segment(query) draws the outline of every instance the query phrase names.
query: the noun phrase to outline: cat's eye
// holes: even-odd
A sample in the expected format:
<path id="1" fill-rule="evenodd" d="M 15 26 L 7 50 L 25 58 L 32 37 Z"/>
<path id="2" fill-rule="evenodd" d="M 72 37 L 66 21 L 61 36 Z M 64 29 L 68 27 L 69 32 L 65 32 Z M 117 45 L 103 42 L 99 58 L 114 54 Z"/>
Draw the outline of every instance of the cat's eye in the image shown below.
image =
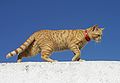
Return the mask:
<path id="1" fill-rule="evenodd" d="M 97 35 L 100 37 L 102 35 Z"/>

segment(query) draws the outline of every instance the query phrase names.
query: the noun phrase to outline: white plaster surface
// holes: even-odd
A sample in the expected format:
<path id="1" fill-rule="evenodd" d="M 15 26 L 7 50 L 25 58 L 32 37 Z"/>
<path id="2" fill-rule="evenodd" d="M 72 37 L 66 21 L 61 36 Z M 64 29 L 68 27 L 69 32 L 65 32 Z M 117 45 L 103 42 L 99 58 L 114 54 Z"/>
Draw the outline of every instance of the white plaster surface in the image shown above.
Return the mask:
<path id="1" fill-rule="evenodd" d="M 52 63 L 46 62 L 33 62 L 15 63 L 0 63 L 0 83 L 120 83 L 120 62 L 118 61 L 87 61 L 85 62 L 56 62 Z"/>

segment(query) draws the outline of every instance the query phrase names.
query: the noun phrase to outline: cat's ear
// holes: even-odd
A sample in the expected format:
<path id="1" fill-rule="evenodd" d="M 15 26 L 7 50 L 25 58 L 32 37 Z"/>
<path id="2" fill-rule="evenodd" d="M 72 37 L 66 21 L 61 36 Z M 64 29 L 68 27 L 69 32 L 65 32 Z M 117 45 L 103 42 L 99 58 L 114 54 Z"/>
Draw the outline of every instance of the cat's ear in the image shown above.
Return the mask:
<path id="1" fill-rule="evenodd" d="M 92 27 L 92 31 L 94 31 L 98 30 L 98 25 L 97 24 Z"/>
<path id="2" fill-rule="evenodd" d="M 105 29 L 103 28 L 99 28 L 103 31 Z"/>

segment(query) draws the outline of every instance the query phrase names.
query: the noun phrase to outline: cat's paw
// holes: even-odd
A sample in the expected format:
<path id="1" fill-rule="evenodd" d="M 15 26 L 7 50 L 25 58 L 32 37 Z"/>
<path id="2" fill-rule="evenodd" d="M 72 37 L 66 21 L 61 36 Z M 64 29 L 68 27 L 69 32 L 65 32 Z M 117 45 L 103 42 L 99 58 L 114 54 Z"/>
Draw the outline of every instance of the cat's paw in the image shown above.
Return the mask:
<path id="1" fill-rule="evenodd" d="M 59 62 L 56 60 L 52 61 L 55 62 Z"/>
<path id="2" fill-rule="evenodd" d="M 85 60 L 81 59 L 78 61 L 83 62 L 87 60 Z"/>

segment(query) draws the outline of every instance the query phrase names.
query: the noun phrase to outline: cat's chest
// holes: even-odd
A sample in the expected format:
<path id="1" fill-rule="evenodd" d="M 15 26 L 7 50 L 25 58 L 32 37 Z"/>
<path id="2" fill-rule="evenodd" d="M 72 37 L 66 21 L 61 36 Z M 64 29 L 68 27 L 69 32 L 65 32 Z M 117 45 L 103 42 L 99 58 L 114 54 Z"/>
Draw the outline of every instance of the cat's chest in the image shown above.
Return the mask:
<path id="1" fill-rule="evenodd" d="M 75 44 L 78 45 L 79 49 L 82 49 L 85 45 L 87 42 L 85 41 L 80 41 Z"/>

